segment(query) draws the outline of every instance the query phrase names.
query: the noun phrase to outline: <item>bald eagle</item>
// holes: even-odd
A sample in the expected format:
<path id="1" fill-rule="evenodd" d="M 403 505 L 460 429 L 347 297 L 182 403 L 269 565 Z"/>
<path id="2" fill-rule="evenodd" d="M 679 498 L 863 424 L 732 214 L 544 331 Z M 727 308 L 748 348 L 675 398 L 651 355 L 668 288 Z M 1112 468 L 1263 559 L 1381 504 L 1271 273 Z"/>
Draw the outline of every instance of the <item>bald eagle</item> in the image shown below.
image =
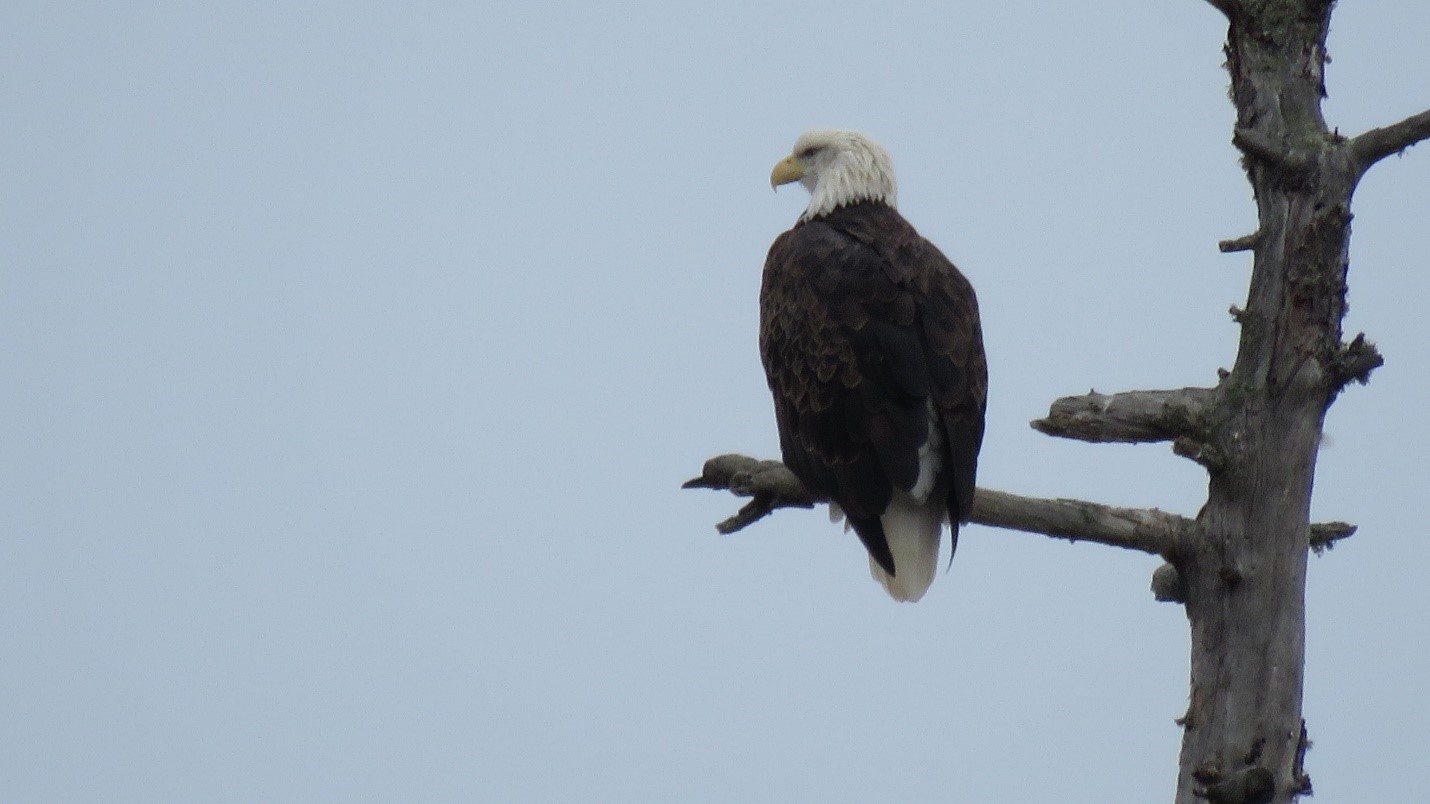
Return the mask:
<path id="1" fill-rule="evenodd" d="M 831 517 L 843 516 L 868 550 L 871 574 L 898 601 L 918 601 L 935 578 L 943 522 L 950 524 L 950 556 L 971 509 L 986 406 L 987 370 L 976 298 L 970 283 L 936 247 L 919 235 L 895 208 L 896 187 L 889 154 L 873 140 L 850 130 L 818 130 L 800 135 L 791 154 L 774 165 L 771 186 L 799 181 L 811 194 L 810 204 L 793 227 L 775 239 L 764 266 L 760 300 L 760 352 L 773 398 L 784 463 L 813 491 L 831 499 Z"/>

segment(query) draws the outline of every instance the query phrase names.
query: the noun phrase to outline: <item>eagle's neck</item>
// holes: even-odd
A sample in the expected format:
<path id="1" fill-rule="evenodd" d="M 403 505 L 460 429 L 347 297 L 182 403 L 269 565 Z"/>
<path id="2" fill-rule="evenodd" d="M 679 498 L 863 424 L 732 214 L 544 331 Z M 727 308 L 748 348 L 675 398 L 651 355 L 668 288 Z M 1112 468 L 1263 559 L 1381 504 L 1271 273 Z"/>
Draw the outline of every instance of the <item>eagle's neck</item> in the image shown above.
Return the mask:
<path id="1" fill-rule="evenodd" d="M 829 164 L 820 165 L 818 170 L 807 174 L 802 181 L 811 194 L 811 201 L 799 220 L 807 221 L 829 213 L 840 207 L 867 201 L 881 202 L 896 209 L 896 186 L 892 169 L 885 156 L 870 150 L 840 152 Z"/>

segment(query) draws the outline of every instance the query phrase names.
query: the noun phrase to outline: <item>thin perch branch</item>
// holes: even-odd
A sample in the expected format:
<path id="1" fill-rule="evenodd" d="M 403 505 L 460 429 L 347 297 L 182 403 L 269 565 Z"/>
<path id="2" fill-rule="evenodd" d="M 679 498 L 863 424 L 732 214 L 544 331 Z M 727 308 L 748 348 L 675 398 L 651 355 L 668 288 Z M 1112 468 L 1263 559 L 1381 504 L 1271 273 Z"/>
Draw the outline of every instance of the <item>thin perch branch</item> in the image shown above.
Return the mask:
<path id="1" fill-rule="evenodd" d="M 1194 520 L 1155 509 L 1122 508 L 1077 500 L 1027 497 L 980 487 L 976 492 L 969 521 L 976 524 L 1041 534 L 1070 541 L 1088 541 L 1171 558 L 1187 540 L 1196 538 L 1200 528 Z M 780 508 L 792 507 L 809 508 L 829 500 L 812 494 L 782 462 L 727 453 L 706 461 L 700 476 L 685 482 L 681 487 L 727 490 L 737 496 L 752 498 L 738 512 L 715 526 L 722 535 L 736 532 Z M 1318 554 L 1356 531 L 1355 526 L 1342 522 L 1311 524 L 1308 543 Z"/>
<path id="2" fill-rule="evenodd" d="M 1088 541 L 1167 557 L 1176 551 L 1177 545 L 1196 531 L 1197 526 L 1194 520 L 1153 509 L 1121 508 L 1073 499 L 1051 499 L 1027 497 L 980 487 L 976 492 L 970 519 L 972 523 L 1042 534 L 1071 541 Z"/>
<path id="3" fill-rule="evenodd" d="M 1358 167 L 1359 172 L 1363 173 L 1378 161 L 1392 154 L 1398 153 L 1413 145 L 1430 137 L 1430 109 L 1388 126 L 1369 130 L 1353 138 L 1349 143 L 1349 147 Z"/>
<path id="4" fill-rule="evenodd" d="M 1218 241 L 1218 249 L 1223 253 L 1231 253 L 1243 251 L 1254 250 L 1258 245 L 1260 238 L 1260 230 L 1237 238 Z"/>
<path id="5" fill-rule="evenodd" d="M 1310 525 L 1309 542 L 1311 549 L 1318 555 L 1334 547 L 1335 543 L 1352 535 L 1358 530 L 1356 526 L 1345 522 L 1336 521 L 1324 523 L 1314 523 Z"/>
<path id="6" fill-rule="evenodd" d="M 1025 497 L 980 487 L 976 492 L 970 518 L 973 523 L 1048 535 L 1073 541 L 1087 541 L 1167 556 L 1175 551 L 1177 543 L 1197 528 L 1193 520 L 1152 509 L 1120 508 L 1076 500 Z M 726 454 L 706 461 L 701 476 L 686 482 L 682 488 L 726 489 L 739 496 L 753 498 L 736 514 L 718 524 L 716 529 L 725 534 L 737 531 L 781 507 L 810 507 L 826 500 L 811 494 L 786 466 L 776 461 L 763 461 L 740 455 Z"/>
<path id="7" fill-rule="evenodd" d="M 724 454 L 706 461 L 701 475 L 682 484 L 682 488 L 704 488 L 729 491 L 737 496 L 753 498 L 735 514 L 717 524 L 717 530 L 724 535 L 739 530 L 782 507 L 812 508 L 816 503 L 828 501 L 810 493 L 800 480 L 781 461 L 761 460 L 737 454 Z"/>
<path id="8" fill-rule="evenodd" d="M 1085 395 L 1060 398 L 1053 403 L 1047 417 L 1029 423 L 1033 428 L 1048 435 L 1092 442 L 1142 443 L 1174 440 L 1182 437 L 1203 438 L 1202 415 L 1215 401 L 1215 390 L 1206 388 L 1183 388 L 1171 390 L 1136 391 L 1107 395 L 1091 391 Z"/>

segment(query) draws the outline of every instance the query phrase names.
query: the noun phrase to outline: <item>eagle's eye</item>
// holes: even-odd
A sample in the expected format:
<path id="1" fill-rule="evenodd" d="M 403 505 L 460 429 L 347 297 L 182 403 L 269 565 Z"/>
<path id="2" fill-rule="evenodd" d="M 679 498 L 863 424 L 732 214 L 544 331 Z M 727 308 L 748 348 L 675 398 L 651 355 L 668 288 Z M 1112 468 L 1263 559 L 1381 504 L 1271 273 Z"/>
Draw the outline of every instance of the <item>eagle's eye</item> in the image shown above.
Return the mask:
<path id="1" fill-rule="evenodd" d="M 810 146 L 800 150 L 796 154 L 797 157 L 801 159 L 807 159 L 812 157 L 821 150 L 819 146 Z"/>

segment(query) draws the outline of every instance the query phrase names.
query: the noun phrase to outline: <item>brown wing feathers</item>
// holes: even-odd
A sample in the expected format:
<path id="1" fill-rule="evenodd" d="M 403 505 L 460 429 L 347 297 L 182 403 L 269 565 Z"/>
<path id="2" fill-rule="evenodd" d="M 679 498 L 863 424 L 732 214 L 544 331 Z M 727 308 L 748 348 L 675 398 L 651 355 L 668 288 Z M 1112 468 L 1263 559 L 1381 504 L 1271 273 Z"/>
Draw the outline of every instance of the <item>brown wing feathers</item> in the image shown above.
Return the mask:
<path id="1" fill-rule="evenodd" d="M 977 454 L 982 438 L 986 375 L 976 304 L 971 287 L 949 262 L 889 206 L 873 202 L 848 206 L 797 226 L 776 239 L 766 262 L 761 293 L 761 352 L 775 403 L 784 462 L 809 486 L 839 503 L 875 559 L 892 575 L 893 562 L 878 522 L 896 487 L 908 491 L 918 478 L 918 449 L 927 437 L 929 398 L 943 419 L 947 448 L 944 467 L 951 472 L 948 506 L 953 522 L 966 518 L 972 495 Z"/>

